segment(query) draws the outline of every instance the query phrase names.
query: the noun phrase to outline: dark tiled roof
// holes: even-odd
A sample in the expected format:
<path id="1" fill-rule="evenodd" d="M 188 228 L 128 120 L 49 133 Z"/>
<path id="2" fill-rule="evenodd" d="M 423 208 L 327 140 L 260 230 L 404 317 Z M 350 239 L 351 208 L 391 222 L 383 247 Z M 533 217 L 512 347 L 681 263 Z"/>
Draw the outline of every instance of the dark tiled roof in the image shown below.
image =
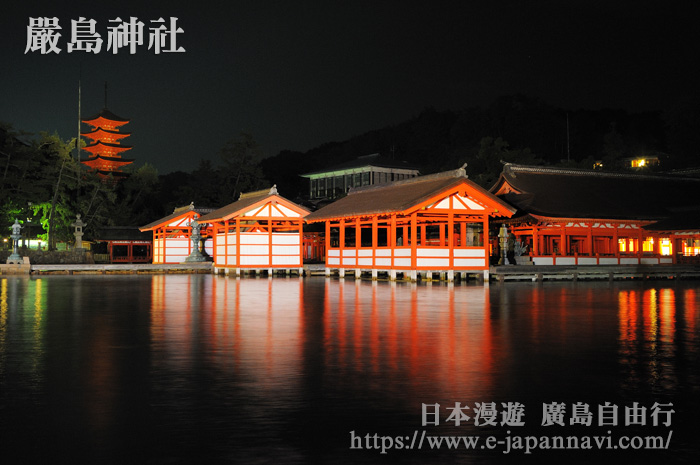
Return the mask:
<path id="1" fill-rule="evenodd" d="M 325 169 L 303 174 L 300 176 L 307 176 L 317 174 L 372 166 L 374 167 L 400 169 L 411 170 L 418 170 L 418 168 L 410 165 L 406 162 L 397 160 L 378 154 L 375 154 L 359 157 L 353 160 L 329 167 Z"/>
<path id="2" fill-rule="evenodd" d="M 490 190 L 495 194 L 507 186 L 519 192 L 502 193 L 498 196 L 524 213 L 553 217 L 646 220 L 656 220 L 670 217 L 674 208 L 700 205 L 700 179 L 683 178 L 676 176 L 660 176 L 620 173 L 612 173 L 589 170 L 569 169 L 506 164 L 497 183 Z"/>
<path id="3" fill-rule="evenodd" d="M 101 117 L 109 120 L 121 122 L 128 122 L 129 120 L 118 116 L 113 113 L 106 108 L 103 108 L 100 112 L 90 117 L 82 119 L 83 122 L 93 121 Z"/>
<path id="4" fill-rule="evenodd" d="M 253 205 L 260 203 L 271 197 L 275 197 L 284 201 L 291 205 L 295 206 L 303 211 L 308 211 L 308 210 L 281 196 L 277 193 L 276 186 L 271 189 L 267 189 L 259 191 L 241 194 L 239 200 L 214 211 L 198 219 L 199 223 L 206 222 L 213 222 L 232 217 L 244 212 Z"/>
<path id="5" fill-rule="evenodd" d="M 700 231 L 700 211 L 694 211 L 690 212 L 679 212 L 674 214 L 668 218 L 662 220 L 651 224 L 644 227 L 645 230 L 662 232 L 665 231 Z"/>
<path id="6" fill-rule="evenodd" d="M 307 222 L 320 221 L 329 219 L 388 214 L 395 212 L 404 212 L 428 200 L 441 192 L 464 184 L 470 188 L 480 192 L 487 197 L 491 197 L 495 203 L 501 206 L 502 211 L 512 213 L 516 211 L 482 188 L 465 177 L 463 168 L 453 171 L 418 177 L 383 185 L 352 189 L 348 195 L 310 214 L 306 218 Z"/>

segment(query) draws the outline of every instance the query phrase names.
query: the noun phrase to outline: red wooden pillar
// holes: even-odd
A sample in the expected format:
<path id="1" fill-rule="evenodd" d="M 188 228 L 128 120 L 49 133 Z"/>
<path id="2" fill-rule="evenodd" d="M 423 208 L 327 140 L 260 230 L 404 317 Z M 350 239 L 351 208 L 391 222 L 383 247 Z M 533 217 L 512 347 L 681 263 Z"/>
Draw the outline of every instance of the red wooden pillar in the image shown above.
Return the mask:
<path id="1" fill-rule="evenodd" d="M 396 224 L 396 214 L 392 212 L 390 219 L 390 224 L 389 233 L 388 244 L 391 250 L 391 259 L 390 263 L 393 270 L 395 265 L 394 260 L 396 244 L 396 235 L 397 231 Z"/>
<path id="2" fill-rule="evenodd" d="M 376 215 L 372 217 L 372 268 L 375 268 L 376 264 L 376 253 L 378 245 L 378 219 Z"/>
<path id="3" fill-rule="evenodd" d="M 236 266 L 239 267 L 241 266 L 241 238 L 240 217 L 236 217 L 235 223 L 236 245 Z"/>
<path id="4" fill-rule="evenodd" d="M 641 258 L 643 254 L 643 240 L 642 231 L 641 227 L 639 227 L 638 232 L 638 241 L 637 254 L 639 263 L 641 264 Z"/>
<path id="5" fill-rule="evenodd" d="M 533 256 L 537 256 L 540 254 L 541 248 L 539 244 L 539 231 L 537 225 L 533 225 L 532 228 L 532 237 L 533 235 L 532 248 L 531 255 Z"/>
<path id="6" fill-rule="evenodd" d="M 273 220 L 271 216 L 267 218 L 268 224 L 268 265 L 270 268 L 273 264 L 273 253 L 272 242 L 273 238 L 272 234 L 273 228 Z M 269 207 L 270 209 L 270 213 L 271 211 L 271 207 Z"/>
<path id="7" fill-rule="evenodd" d="M 488 268 L 490 264 L 490 252 L 489 229 L 489 214 L 484 214 L 483 219 L 483 231 L 482 246 L 485 251 L 485 267 Z"/>
<path id="8" fill-rule="evenodd" d="M 410 236 L 411 256 L 411 266 L 413 270 L 417 270 L 417 213 L 413 212 L 411 216 L 410 225 L 411 232 Z"/>
<path id="9" fill-rule="evenodd" d="M 162 239 L 161 244 L 162 244 L 161 249 L 161 263 L 167 263 L 166 246 L 167 241 L 166 238 L 165 230 L 163 227 L 161 234 Z M 111 248 L 110 250 L 110 262 L 111 260 Z"/>
<path id="10" fill-rule="evenodd" d="M 328 266 L 328 251 L 330 250 L 331 244 L 330 239 L 331 241 L 331 233 L 330 235 L 331 227 L 331 220 L 326 220 L 325 223 L 325 253 L 324 255 L 326 266 Z"/>
<path id="11" fill-rule="evenodd" d="M 450 210 L 448 214 L 447 231 L 447 245 L 449 256 L 449 268 L 454 270 L 454 243 L 453 238 L 454 220 L 454 216 L 452 208 L 453 197 L 450 197 Z M 444 247 L 445 246 L 444 237 L 441 237 L 441 246 Z M 442 232 L 442 226 L 441 229 Z"/>
<path id="12" fill-rule="evenodd" d="M 339 267 L 343 269 L 343 253 L 345 245 L 345 220 L 340 218 L 339 227 Z"/>

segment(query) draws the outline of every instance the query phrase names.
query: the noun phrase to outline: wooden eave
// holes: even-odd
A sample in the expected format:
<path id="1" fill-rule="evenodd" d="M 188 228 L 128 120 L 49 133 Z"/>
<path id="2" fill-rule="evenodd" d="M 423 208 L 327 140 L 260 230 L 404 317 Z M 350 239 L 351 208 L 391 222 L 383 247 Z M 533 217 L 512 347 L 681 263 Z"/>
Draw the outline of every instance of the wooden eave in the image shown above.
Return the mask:
<path id="1" fill-rule="evenodd" d="M 94 130 L 89 132 L 81 133 L 81 136 L 89 138 L 95 141 L 101 140 L 107 137 L 112 137 L 115 139 L 119 140 L 129 136 L 132 134 L 129 132 L 121 132 L 113 130 L 106 129 L 98 127 Z"/>
<path id="2" fill-rule="evenodd" d="M 141 232 L 146 231 L 152 231 L 158 229 L 162 227 L 166 227 L 172 222 L 188 218 L 194 218 L 197 213 L 195 210 L 187 210 L 185 211 L 178 211 L 160 219 L 139 228 Z"/>
<path id="3" fill-rule="evenodd" d="M 105 151 L 114 151 L 120 153 L 131 149 L 134 147 L 123 145 L 110 143 L 106 143 L 99 140 L 97 142 L 87 145 L 81 149 L 91 153 L 99 153 Z"/>
<path id="4" fill-rule="evenodd" d="M 134 159 L 130 159 L 122 158 L 118 156 L 107 156 L 96 154 L 86 159 L 81 159 L 80 162 L 88 166 L 93 167 L 101 160 L 106 164 L 113 166 L 122 166 L 130 164 L 134 162 Z"/>
<path id="5" fill-rule="evenodd" d="M 502 172 L 497 181 L 489 190 L 493 195 L 498 196 L 507 194 L 512 193 L 517 194 L 521 194 L 524 192 L 514 187 L 504 176 Z"/>
<path id="6" fill-rule="evenodd" d="M 599 218 L 575 218 L 551 216 L 536 215 L 532 213 L 527 214 L 516 218 L 511 218 L 504 220 L 497 220 L 498 223 L 512 224 L 521 223 L 529 223 L 536 227 L 538 224 L 555 223 L 602 223 L 625 224 L 636 224 L 644 226 L 655 222 L 651 220 L 639 220 L 621 219 Z"/>

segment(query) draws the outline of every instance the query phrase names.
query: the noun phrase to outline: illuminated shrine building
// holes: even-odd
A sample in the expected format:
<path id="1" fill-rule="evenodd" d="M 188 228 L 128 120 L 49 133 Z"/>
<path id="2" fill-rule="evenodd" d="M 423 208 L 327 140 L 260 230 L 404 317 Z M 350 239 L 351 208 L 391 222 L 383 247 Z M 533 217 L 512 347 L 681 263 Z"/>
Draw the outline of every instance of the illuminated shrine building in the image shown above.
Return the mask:
<path id="1" fill-rule="evenodd" d="M 82 120 L 82 122 L 92 127 L 92 131 L 80 133 L 91 142 L 82 149 L 90 153 L 89 158 L 82 158 L 81 162 L 96 172 L 105 182 L 111 174 L 114 183 L 128 175 L 121 171 L 123 167 L 134 162 L 134 159 L 122 158 L 122 153 L 133 147 L 121 144 L 122 139 L 129 136 L 129 132 L 120 132 L 120 127 L 128 124 L 129 120 L 120 117 L 103 108 L 98 114 Z"/>
<path id="2" fill-rule="evenodd" d="M 700 179 L 677 175 L 649 175 L 551 167 L 521 165 L 506 163 L 498 181 L 490 190 L 492 194 L 518 209 L 517 214 L 510 218 L 495 221 L 498 225 L 505 224 L 521 243 L 527 246 L 527 254 L 534 265 L 638 265 L 684 263 L 700 263 L 700 207 L 699 203 Z"/>

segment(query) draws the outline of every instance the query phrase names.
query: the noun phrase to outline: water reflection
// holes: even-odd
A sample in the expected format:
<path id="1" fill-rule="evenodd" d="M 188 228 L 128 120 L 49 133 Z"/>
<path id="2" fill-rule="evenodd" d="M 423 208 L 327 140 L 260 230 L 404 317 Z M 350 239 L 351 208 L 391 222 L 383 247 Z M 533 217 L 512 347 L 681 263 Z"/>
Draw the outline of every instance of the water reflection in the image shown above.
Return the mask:
<path id="1" fill-rule="evenodd" d="M 35 433 L 51 439 L 37 453 L 42 459 L 62 451 L 85 458 L 118 461 L 137 449 L 153 462 L 187 463 L 203 458 L 251 462 L 263 451 L 263 459 L 285 463 L 337 462 L 348 454 L 347 433 L 351 430 L 401 435 L 420 426 L 420 403 L 522 402 L 535 408 L 551 401 L 678 402 L 687 418 L 698 412 L 697 392 L 700 388 L 700 340 L 697 336 L 699 297 L 695 283 L 569 283 L 541 285 L 526 283 L 490 286 L 415 284 L 326 279 L 231 279 L 206 275 L 157 275 L 109 277 L 88 276 L 0 279 L 0 408 L 5 420 L 0 432 L 8 444 L 30 444 Z M 479 433 L 466 427 L 459 434 Z M 421 462 L 424 457 L 402 457 Z"/>

